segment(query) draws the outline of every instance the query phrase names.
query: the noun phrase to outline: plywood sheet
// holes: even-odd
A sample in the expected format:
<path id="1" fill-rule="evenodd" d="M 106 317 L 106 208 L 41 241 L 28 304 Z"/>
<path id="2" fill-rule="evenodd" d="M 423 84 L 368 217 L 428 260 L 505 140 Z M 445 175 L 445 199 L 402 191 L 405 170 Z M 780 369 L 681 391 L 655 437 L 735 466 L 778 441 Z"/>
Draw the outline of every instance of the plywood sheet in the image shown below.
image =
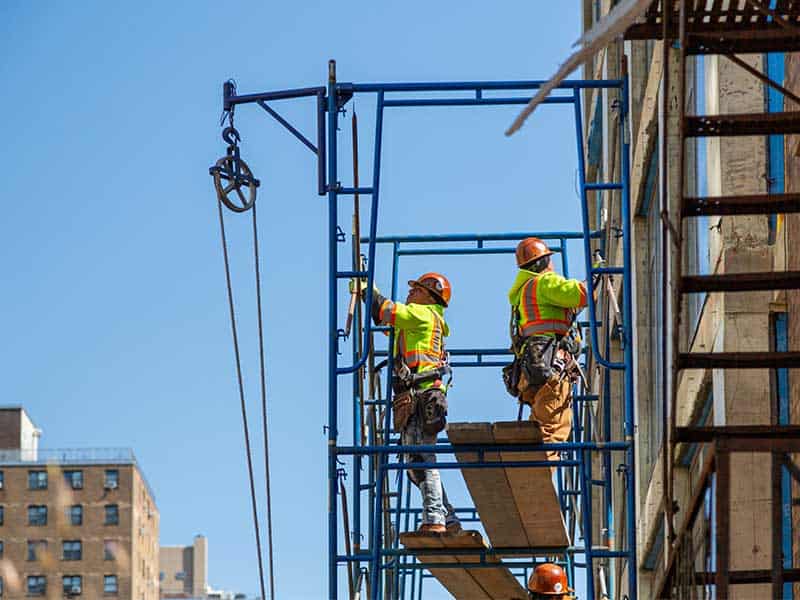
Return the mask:
<path id="1" fill-rule="evenodd" d="M 430 569 L 431 574 L 458 600 L 526 600 L 527 594 L 520 583 L 498 559 L 488 556 L 486 561 L 498 563 L 496 568 L 472 568 L 443 567 Z M 408 550 L 437 548 L 464 549 L 479 549 L 488 547 L 478 531 L 465 531 L 459 535 L 424 535 L 413 532 L 401 534 L 400 541 Z M 464 564 L 479 562 L 479 557 L 474 555 L 423 555 L 417 557 L 422 564 L 431 563 Z"/>
<path id="2" fill-rule="evenodd" d="M 498 468 L 463 468 L 462 473 L 488 536 L 493 546 L 500 548 L 555 548 L 569 546 L 566 529 L 552 478 L 552 468 Z M 453 423 L 448 426 L 448 437 L 455 446 L 469 444 L 497 444 L 497 451 L 487 451 L 484 456 L 484 462 L 511 461 L 545 461 L 544 452 L 502 452 L 502 444 L 542 443 L 541 431 L 535 423 L 527 421 L 493 423 Z M 476 452 L 456 452 L 457 461 L 465 464 L 474 463 L 477 457 Z"/>

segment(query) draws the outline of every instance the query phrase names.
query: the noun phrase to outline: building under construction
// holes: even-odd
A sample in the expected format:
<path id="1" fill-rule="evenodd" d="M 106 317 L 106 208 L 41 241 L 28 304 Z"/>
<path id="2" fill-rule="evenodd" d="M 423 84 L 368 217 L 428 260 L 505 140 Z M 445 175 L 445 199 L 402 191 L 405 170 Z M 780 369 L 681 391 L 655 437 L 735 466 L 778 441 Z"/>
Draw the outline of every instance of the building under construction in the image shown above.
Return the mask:
<path id="1" fill-rule="evenodd" d="M 800 230 L 800 66 L 793 52 L 800 50 L 800 3 L 783 0 L 582 0 L 585 32 L 579 49 L 550 80 L 375 83 L 341 82 L 332 61 L 325 86 L 242 94 L 229 81 L 224 87 L 227 153 L 213 168 L 225 245 L 225 219 L 252 217 L 258 278 L 256 196 L 259 182 L 240 154 L 234 112 L 261 109 L 315 154 L 317 191 L 327 197 L 329 252 L 328 574 L 330 598 L 423 599 L 438 581 L 455 599 L 527 599 L 526 582 L 533 568 L 544 561 L 560 563 L 583 598 L 800 598 L 798 513 L 800 385 L 791 369 L 800 366 L 800 252 L 797 241 Z M 534 234 L 548 242 L 564 274 L 583 271 L 593 292 L 578 322 L 585 345 L 581 363 L 587 378 L 573 389 L 574 424 L 570 441 L 546 445 L 536 424 L 528 421 L 476 422 L 459 416 L 427 451 L 437 455 L 436 468 L 461 474 L 472 502 L 456 509 L 469 533 L 457 536 L 417 535 L 422 510 L 410 484 L 396 473 L 434 465 L 404 462 L 401 441 L 391 428 L 393 340 L 390 329 L 373 324 L 345 282 L 364 279 L 368 306 L 376 273 L 392 273 L 391 299 L 399 298 L 398 272 L 405 257 L 513 254 L 517 241 Z M 523 110 L 507 134 L 548 111 L 571 111 L 581 218 L 572 231 L 481 231 L 410 235 L 378 230 L 381 182 L 384 115 L 392 111 L 456 107 L 506 106 Z M 449 348 L 453 368 L 499 369 L 510 362 L 509 349 L 488 346 Z M 317 130 L 308 137 L 279 114 L 281 102 L 304 101 L 316 115 Z M 369 137 L 341 113 L 358 96 L 360 107 L 371 105 Z"/>

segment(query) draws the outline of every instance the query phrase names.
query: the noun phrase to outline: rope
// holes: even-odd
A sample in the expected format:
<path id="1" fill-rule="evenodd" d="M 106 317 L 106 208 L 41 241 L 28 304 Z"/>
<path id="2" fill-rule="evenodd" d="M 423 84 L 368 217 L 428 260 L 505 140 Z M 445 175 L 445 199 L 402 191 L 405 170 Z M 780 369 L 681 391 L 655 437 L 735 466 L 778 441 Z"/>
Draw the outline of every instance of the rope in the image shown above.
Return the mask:
<path id="1" fill-rule="evenodd" d="M 264 351 L 263 328 L 260 271 L 260 266 L 256 210 L 255 202 L 252 207 L 253 223 L 254 255 L 256 282 L 257 310 L 258 314 L 258 327 L 262 413 L 264 441 L 265 482 L 267 510 L 267 532 L 269 576 L 270 598 L 275 599 L 274 570 L 272 514 L 269 451 L 266 389 L 266 377 Z"/>
<path id="2" fill-rule="evenodd" d="M 238 383 L 246 452 L 252 507 L 254 528 L 258 557 L 259 579 L 262 598 L 266 598 L 265 590 L 260 531 L 259 527 L 256 496 L 247 416 L 237 330 L 228 252 L 222 207 L 222 202 L 218 200 L 219 219 L 225 268 L 228 297 Z"/>

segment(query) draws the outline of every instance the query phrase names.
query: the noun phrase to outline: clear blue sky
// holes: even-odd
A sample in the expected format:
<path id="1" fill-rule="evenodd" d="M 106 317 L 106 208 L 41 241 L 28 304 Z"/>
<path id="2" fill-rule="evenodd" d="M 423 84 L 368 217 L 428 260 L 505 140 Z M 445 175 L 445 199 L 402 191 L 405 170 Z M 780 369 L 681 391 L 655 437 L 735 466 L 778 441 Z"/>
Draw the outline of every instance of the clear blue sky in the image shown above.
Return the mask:
<path id="1" fill-rule="evenodd" d="M 580 33 L 578 2 L 281 2 L 28 2 L 13 0 L 0 3 L 0 101 L 4 122 L 0 269 L 4 279 L 2 302 L 2 403 L 24 405 L 44 432 L 43 447 L 132 446 L 158 498 L 162 544 L 188 544 L 197 532 L 209 536 L 211 584 L 255 593 L 257 586 L 249 501 L 214 195 L 207 169 L 224 151 L 218 128 L 223 80 L 235 77 L 242 92 L 324 84 L 328 58 L 337 58 L 341 81 L 398 81 L 545 78 L 553 73 Z M 283 599 L 319 599 L 326 591 L 326 337 L 327 318 L 325 204 L 317 195 L 313 156 L 256 107 L 237 112 L 245 157 L 263 183 L 259 197 L 265 294 L 278 590 Z M 386 115 L 381 233 L 578 229 L 573 123 L 567 107 L 547 107 L 512 140 L 501 135 L 517 108 L 429 109 Z M 454 285 L 451 347 L 506 345 L 505 292 L 514 274 L 511 258 L 415 260 L 403 264 L 401 277 L 432 268 L 449 273 Z M 497 371 L 462 372 L 450 396 L 452 420 L 512 419 L 516 409 L 503 391 Z M 253 316 L 247 229 L 232 218 L 230 230 L 241 313 Z M 252 319 L 241 317 L 253 421 L 258 420 Z M 309 135 L 313 132 L 312 112 L 306 103 L 275 105 Z M 362 119 L 362 155 L 369 156 L 372 104 L 359 99 L 355 107 Z M 467 502 L 459 476 L 452 471 L 444 476 L 458 504 Z M 389 280 L 384 261 L 378 283 Z M 362 178 L 372 171 L 364 160 Z"/>

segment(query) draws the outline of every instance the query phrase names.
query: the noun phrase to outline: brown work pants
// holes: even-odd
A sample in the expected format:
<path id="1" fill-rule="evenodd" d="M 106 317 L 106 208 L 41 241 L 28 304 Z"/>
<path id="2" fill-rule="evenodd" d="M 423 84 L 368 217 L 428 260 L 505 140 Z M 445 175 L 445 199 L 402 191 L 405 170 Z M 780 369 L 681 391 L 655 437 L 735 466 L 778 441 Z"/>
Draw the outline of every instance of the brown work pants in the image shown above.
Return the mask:
<path id="1" fill-rule="evenodd" d="M 523 373 L 519 386 L 521 392 L 520 401 L 531 406 L 531 412 L 529 420 L 536 422 L 542 430 L 544 443 L 568 441 L 572 425 L 571 384 L 568 377 L 559 380 L 556 375 L 540 387 L 530 387 Z M 547 451 L 547 460 L 558 460 L 561 452 Z"/>

